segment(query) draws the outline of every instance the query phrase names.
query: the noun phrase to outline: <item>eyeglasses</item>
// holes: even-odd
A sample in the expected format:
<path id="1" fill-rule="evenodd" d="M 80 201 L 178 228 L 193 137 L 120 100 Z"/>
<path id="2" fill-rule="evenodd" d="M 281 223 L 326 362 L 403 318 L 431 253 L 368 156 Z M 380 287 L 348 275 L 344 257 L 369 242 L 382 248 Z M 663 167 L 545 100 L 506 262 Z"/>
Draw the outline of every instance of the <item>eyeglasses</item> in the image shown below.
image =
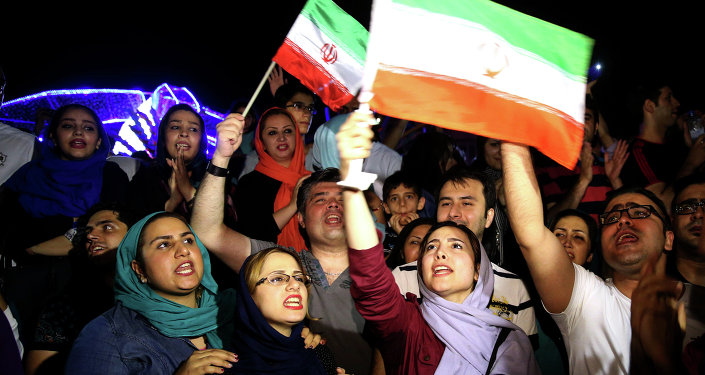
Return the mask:
<path id="1" fill-rule="evenodd" d="M 696 201 L 698 200 L 695 200 L 684 202 L 676 205 L 674 209 L 674 213 L 678 215 L 687 215 L 696 213 L 698 207 L 702 207 L 705 211 L 705 200 Z"/>
<path id="2" fill-rule="evenodd" d="M 285 107 L 292 107 L 297 110 L 300 111 L 306 110 L 307 111 L 312 115 L 318 114 L 317 113 L 317 111 L 313 105 L 306 106 L 304 103 L 300 102 L 295 102 L 290 105 L 286 105 Z"/>
<path id="3" fill-rule="evenodd" d="M 653 206 L 649 205 L 636 205 L 626 208 L 613 210 L 599 215 L 599 220 L 601 225 L 608 225 L 613 224 L 619 221 L 623 213 L 627 212 L 629 218 L 634 219 L 643 219 L 647 218 L 653 214 L 664 222 L 663 217 L 657 212 Z"/>
<path id="4" fill-rule="evenodd" d="M 304 286 L 308 286 L 311 282 L 310 277 L 302 273 L 298 273 L 291 276 L 283 273 L 278 272 L 274 272 L 265 277 L 259 280 L 255 285 L 256 286 L 262 284 L 267 280 L 271 285 L 278 286 L 287 285 L 292 277 L 299 283 L 303 284 Z"/>

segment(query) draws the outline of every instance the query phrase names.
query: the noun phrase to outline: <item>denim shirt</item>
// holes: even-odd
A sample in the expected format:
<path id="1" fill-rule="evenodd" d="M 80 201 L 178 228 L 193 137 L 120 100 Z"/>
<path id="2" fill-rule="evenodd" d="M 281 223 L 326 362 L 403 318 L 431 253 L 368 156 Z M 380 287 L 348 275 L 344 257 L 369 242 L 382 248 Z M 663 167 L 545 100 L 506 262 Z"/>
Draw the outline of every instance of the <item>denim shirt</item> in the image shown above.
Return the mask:
<path id="1" fill-rule="evenodd" d="M 119 301 L 115 306 L 86 325 L 75 342 L 69 355 L 65 370 L 66 374 L 92 374 L 101 375 L 124 374 L 173 374 L 180 364 L 187 359 L 198 349 L 186 338 L 172 338 L 165 336 L 150 324 L 148 320 L 136 312 L 123 306 Z"/>

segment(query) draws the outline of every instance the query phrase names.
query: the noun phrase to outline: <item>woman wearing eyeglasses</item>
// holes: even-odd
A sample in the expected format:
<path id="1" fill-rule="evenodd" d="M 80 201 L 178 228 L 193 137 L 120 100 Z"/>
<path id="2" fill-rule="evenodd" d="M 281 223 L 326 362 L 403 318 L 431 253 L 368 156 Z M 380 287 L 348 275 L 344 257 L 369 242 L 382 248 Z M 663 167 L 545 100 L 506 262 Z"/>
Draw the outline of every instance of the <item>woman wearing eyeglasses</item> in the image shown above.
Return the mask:
<path id="1" fill-rule="evenodd" d="M 299 250 L 305 249 L 305 243 L 298 229 L 298 223 L 294 215 L 297 209 L 296 196 L 300 183 L 309 173 L 304 167 L 303 140 L 295 120 L 288 111 L 282 108 L 274 107 L 266 111 L 261 117 L 256 130 L 255 147 L 259 156 L 259 161 L 254 171 L 242 177 L 237 186 L 235 198 L 235 207 L 238 218 L 238 231 L 249 237 L 276 243 Z"/>
<path id="2" fill-rule="evenodd" d="M 239 362 L 234 365 L 230 372 L 248 374 L 252 373 L 285 374 L 330 374 L 343 373 L 343 369 L 337 369 L 332 353 L 325 345 L 320 345 L 313 349 L 305 348 L 301 334 L 304 319 L 308 316 L 308 293 L 310 282 L 309 276 L 305 272 L 300 260 L 293 252 L 280 248 L 269 248 L 252 255 L 244 262 L 237 291 L 237 307 L 235 317 L 234 351 L 239 355 Z"/>

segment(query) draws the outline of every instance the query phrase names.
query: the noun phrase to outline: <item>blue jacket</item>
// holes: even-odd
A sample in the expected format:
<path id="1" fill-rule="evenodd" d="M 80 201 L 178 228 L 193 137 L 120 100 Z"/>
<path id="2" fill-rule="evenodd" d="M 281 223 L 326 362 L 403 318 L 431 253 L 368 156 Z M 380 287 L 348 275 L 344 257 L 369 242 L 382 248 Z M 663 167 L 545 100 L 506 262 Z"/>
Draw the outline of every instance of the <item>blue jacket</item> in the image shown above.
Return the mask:
<path id="1" fill-rule="evenodd" d="M 173 374 L 180 364 L 187 359 L 197 349 L 187 338 L 171 338 L 163 335 L 158 331 L 141 315 L 117 302 L 115 306 L 92 321 L 84 327 L 72 348 L 66 366 L 66 374 L 94 374 L 101 375 L 124 374 Z"/>

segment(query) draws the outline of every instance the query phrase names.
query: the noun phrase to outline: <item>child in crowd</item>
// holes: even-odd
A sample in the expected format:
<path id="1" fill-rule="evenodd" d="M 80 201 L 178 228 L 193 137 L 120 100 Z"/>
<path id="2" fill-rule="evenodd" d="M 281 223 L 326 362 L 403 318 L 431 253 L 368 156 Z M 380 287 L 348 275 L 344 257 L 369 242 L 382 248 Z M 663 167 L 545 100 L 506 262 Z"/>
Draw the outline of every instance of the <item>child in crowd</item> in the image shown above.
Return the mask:
<path id="1" fill-rule="evenodd" d="M 393 268 L 400 264 L 389 264 L 389 255 L 392 253 L 397 242 L 397 238 L 405 226 L 412 221 L 420 217 L 420 213 L 423 209 L 425 204 L 425 199 L 422 195 L 421 188 L 407 172 L 398 171 L 388 177 L 385 181 L 383 187 L 383 204 L 387 219 L 386 231 L 383 245 L 385 256 L 388 260 L 388 267 Z"/>

